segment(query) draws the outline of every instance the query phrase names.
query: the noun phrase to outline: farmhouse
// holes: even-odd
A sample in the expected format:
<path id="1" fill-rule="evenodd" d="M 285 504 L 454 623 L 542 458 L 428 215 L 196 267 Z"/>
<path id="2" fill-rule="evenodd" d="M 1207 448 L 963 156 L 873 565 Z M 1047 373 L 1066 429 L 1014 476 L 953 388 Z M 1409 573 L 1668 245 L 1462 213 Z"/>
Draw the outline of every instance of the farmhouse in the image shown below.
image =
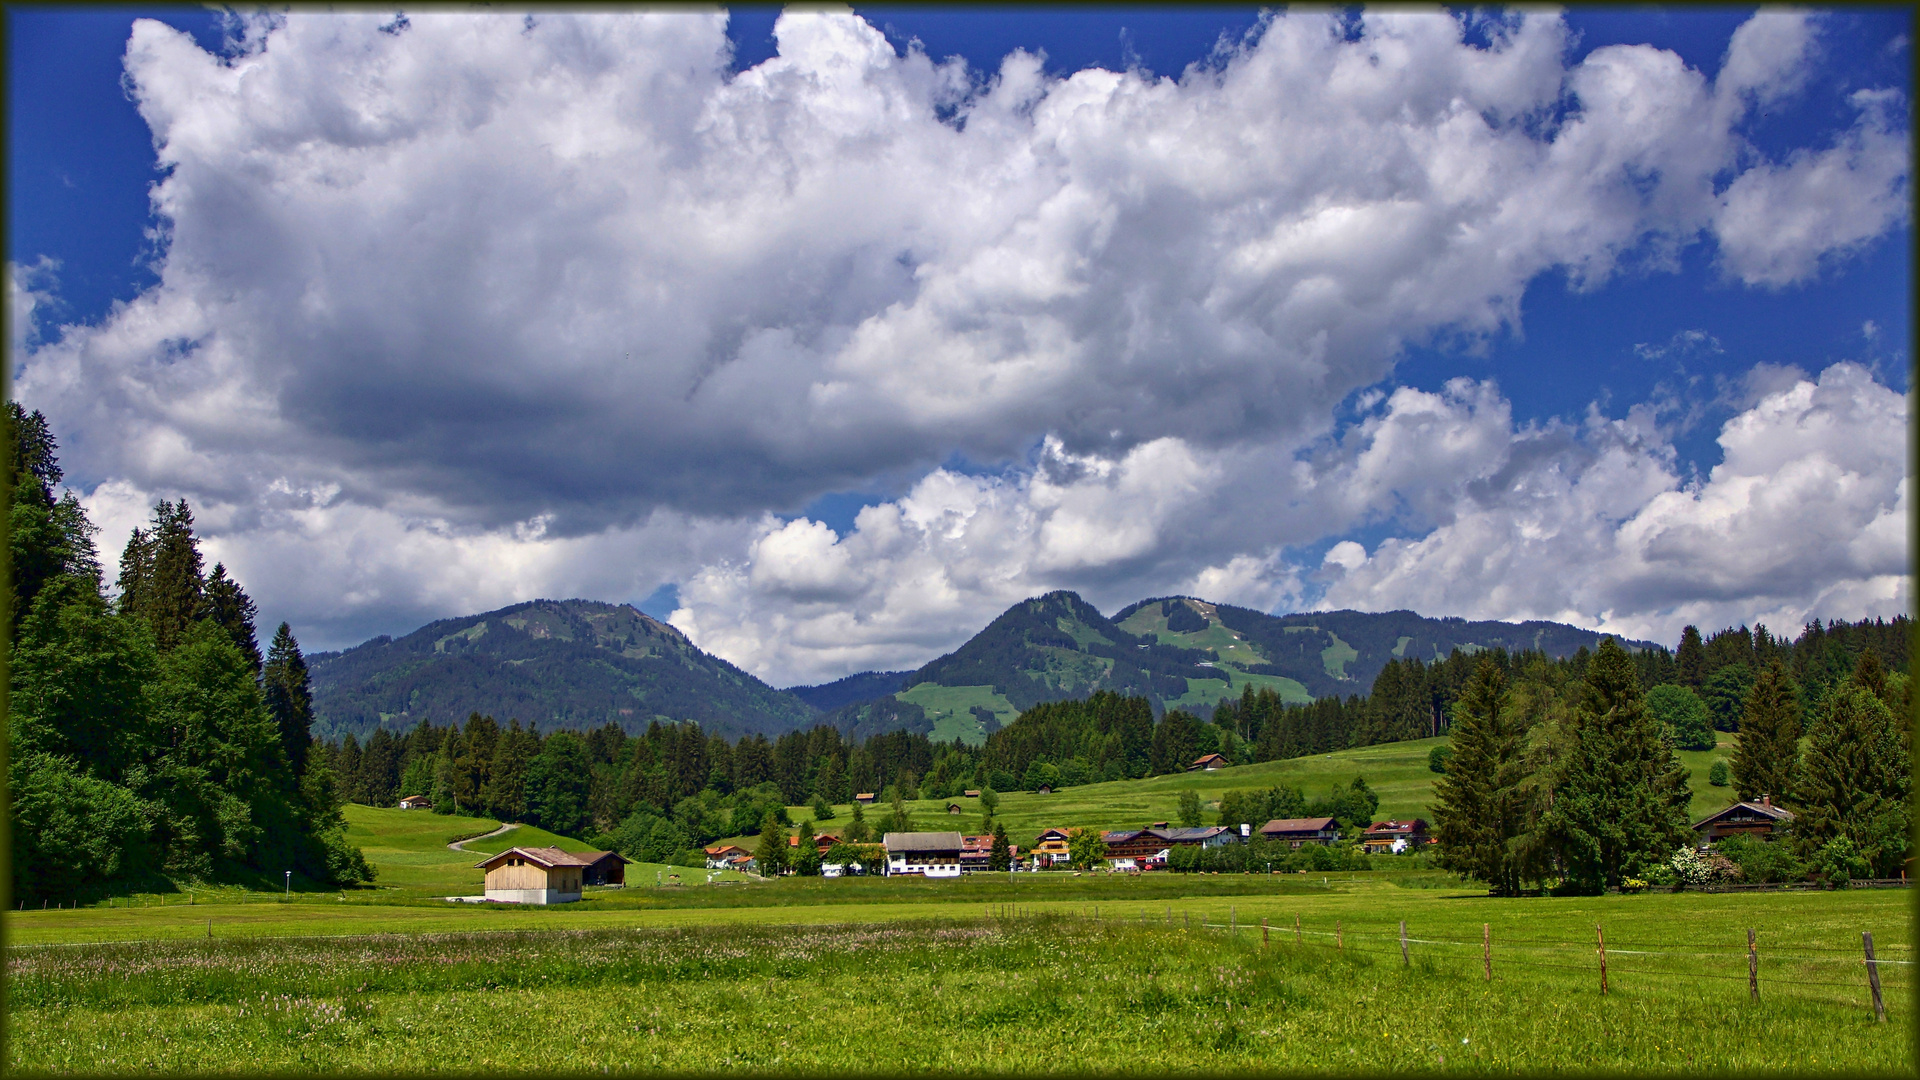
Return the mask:
<path id="1" fill-rule="evenodd" d="M 1069 837 L 1066 829 L 1050 828 L 1040 834 L 1034 843 L 1032 852 L 1036 867 L 1058 865 L 1069 862 Z"/>
<path id="2" fill-rule="evenodd" d="M 1197 759 L 1189 765 L 1186 771 L 1213 771 L 1231 766 L 1231 762 L 1223 756 L 1217 753 L 1211 753 Z"/>
<path id="3" fill-rule="evenodd" d="M 884 843 L 887 858 L 885 871 L 888 876 L 905 875 L 930 877 L 958 877 L 960 873 L 960 853 L 964 842 L 959 832 L 908 832 L 887 834 Z"/>
<path id="4" fill-rule="evenodd" d="M 607 853 L 595 852 L 578 855 L 550 847 L 521 848 L 516 846 L 474 865 L 486 871 L 485 899 L 496 901 L 535 904 L 551 904 L 577 901 L 582 898 L 584 871 Z"/>
<path id="5" fill-rule="evenodd" d="M 399 801 L 398 808 L 403 810 L 422 809 L 430 809 L 432 804 L 429 798 L 423 795 L 412 795 L 403 798 Z"/>
<path id="6" fill-rule="evenodd" d="M 1762 839 L 1771 839 L 1777 830 L 1791 823 L 1795 817 L 1791 812 L 1772 804 L 1770 794 L 1763 794 L 1758 802 L 1739 801 L 1693 824 L 1692 828 L 1698 835 L 1702 846 L 1736 835 L 1752 835 Z"/>
<path id="7" fill-rule="evenodd" d="M 839 841 L 839 837 L 833 834 L 824 832 L 815 835 L 814 841 L 817 852 L 823 855 Z M 796 835 L 787 837 L 788 847 L 797 851 L 800 838 Z"/>
<path id="8" fill-rule="evenodd" d="M 1288 843 L 1290 847 L 1296 849 L 1307 843 L 1331 844 L 1339 839 L 1339 830 L 1333 818 L 1329 817 L 1273 819 L 1259 829 L 1268 840 Z"/>
<path id="9" fill-rule="evenodd" d="M 1201 827 L 1183 827 L 1157 830 L 1173 845 L 1196 845 L 1208 848 L 1218 847 L 1225 844 L 1241 842 L 1242 838 L 1237 829 L 1226 826 L 1205 826 Z"/>
<path id="10" fill-rule="evenodd" d="M 1375 823 L 1366 830 L 1362 838 L 1363 849 L 1369 854 L 1402 853 L 1411 850 L 1416 850 L 1428 842 L 1428 824 L 1423 818 L 1404 821 L 1397 820 Z"/>
<path id="11" fill-rule="evenodd" d="M 721 846 L 714 846 L 703 849 L 706 857 L 706 868 L 711 869 L 731 868 L 735 859 L 751 859 L 751 853 L 745 848 L 732 844 Z"/>
<path id="12" fill-rule="evenodd" d="M 991 834 L 963 836 L 960 862 L 962 873 L 968 873 L 987 870 L 990 857 L 993 838 Z M 1009 843 L 1008 848 L 1010 861 L 1010 865 L 1017 865 L 1020 850 L 1017 845 Z"/>

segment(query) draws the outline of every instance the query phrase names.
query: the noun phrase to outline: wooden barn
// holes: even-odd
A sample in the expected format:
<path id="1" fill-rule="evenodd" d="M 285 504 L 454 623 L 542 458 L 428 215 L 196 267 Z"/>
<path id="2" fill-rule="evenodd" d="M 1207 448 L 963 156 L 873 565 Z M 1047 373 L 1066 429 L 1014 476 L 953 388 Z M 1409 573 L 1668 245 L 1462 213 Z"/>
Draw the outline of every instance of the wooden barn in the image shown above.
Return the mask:
<path id="1" fill-rule="evenodd" d="M 599 852 L 576 854 L 549 847 L 514 847 L 474 865 L 485 870 L 485 899 L 494 901 L 535 904 L 567 903 L 580 900 L 588 869 L 597 865 L 611 853 Z M 611 857 L 619 861 L 620 877 L 623 882 L 625 860 L 616 854 Z"/>

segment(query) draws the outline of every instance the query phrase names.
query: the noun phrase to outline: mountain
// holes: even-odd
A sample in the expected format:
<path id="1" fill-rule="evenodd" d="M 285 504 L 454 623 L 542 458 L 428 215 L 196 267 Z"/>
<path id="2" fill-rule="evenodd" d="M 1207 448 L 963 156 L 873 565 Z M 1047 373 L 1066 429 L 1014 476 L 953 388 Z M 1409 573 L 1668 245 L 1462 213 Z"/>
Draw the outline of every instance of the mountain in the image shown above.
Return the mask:
<path id="1" fill-rule="evenodd" d="M 382 636 L 339 653 L 317 653 L 308 658 L 314 690 L 315 734 L 330 739 L 350 733 L 363 738 L 381 724 L 403 731 L 425 718 L 440 726 L 478 712 L 542 727 L 586 729 L 614 722 L 631 734 L 644 730 L 653 720 L 697 720 L 705 731 L 733 738 L 756 732 L 774 735 L 812 725 L 819 715 L 814 707 L 695 647 L 681 632 L 630 607 L 583 600 L 536 600 L 481 614 L 437 621 L 397 640 Z"/>
<path id="2" fill-rule="evenodd" d="M 1018 603 L 958 649 L 906 676 L 892 703 L 860 702 L 841 706 L 830 720 L 844 729 L 895 721 L 942 741 L 957 738 L 974 745 L 1025 709 L 1044 701 L 1084 698 L 1101 689 L 1148 697 L 1157 711 L 1172 707 L 1203 710 L 1251 685 L 1298 704 L 1329 695 L 1366 694 L 1389 659 L 1442 660 L 1455 649 L 1534 649 L 1558 658 L 1596 647 L 1605 635 L 1551 622 L 1512 623 L 1424 617 L 1410 611 L 1375 613 L 1344 611 L 1273 615 L 1189 597 L 1156 598 L 1131 604 L 1109 619 L 1072 592 L 1057 592 Z M 899 709 L 894 702 L 919 707 L 920 717 Z M 1651 643 L 1628 641 L 1628 648 L 1655 648 Z"/>
<path id="3" fill-rule="evenodd" d="M 817 685 L 788 687 L 785 691 L 821 711 L 833 711 L 850 704 L 888 696 L 903 688 L 910 671 L 873 672 L 869 671 L 847 676 L 833 682 Z"/>

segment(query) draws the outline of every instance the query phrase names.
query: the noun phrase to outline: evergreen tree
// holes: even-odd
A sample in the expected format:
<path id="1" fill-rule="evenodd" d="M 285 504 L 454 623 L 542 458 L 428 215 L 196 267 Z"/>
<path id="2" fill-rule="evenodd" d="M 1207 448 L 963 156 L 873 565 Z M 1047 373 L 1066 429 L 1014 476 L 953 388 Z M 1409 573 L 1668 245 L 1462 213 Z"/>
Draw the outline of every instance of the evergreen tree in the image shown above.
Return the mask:
<path id="1" fill-rule="evenodd" d="M 1688 775 L 1645 706 L 1632 660 L 1611 637 L 1594 654 L 1584 676 L 1584 695 L 1573 711 L 1569 741 L 1543 822 L 1546 837 L 1571 882 L 1594 893 L 1643 872 L 1666 859 L 1688 836 Z"/>
<path id="2" fill-rule="evenodd" d="M 121 610 L 146 621 L 162 654 L 182 643 L 191 624 L 198 620 L 203 605 L 205 586 L 197 540 L 193 532 L 193 516 L 185 498 L 176 503 L 163 500 L 155 505 L 150 530 L 135 530 L 123 555 L 121 578 Z"/>
<path id="3" fill-rule="evenodd" d="M 797 827 L 792 864 L 795 873 L 800 876 L 820 876 L 821 859 L 816 840 L 816 835 L 811 821 L 802 820 Z"/>
<path id="4" fill-rule="evenodd" d="M 989 850 L 988 867 L 989 871 L 1008 871 L 1011 866 L 1011 852 L 1007 833 L 1003 823 L 997 823 L 992 831 L 993 839 Z"/>
<path id="5" fill-rule="evenodd" d="M 280 734 L 282 745 L 294 774 L 304 776 L 311 739 L 312 699 L 309 675 L 304 658 L 288 624 L 283 621 L 275 633 L 264 668 L 263 687 L 266 705 Z"/>
<path id="6" fill-rule="evenodd" d="M 1911 776 L 1908 725 L 1888 709 L 1858 672 L 1830 690 L 1814 723 L 1810 725 L 1799 784 L 1795 792 L 1793 834 L 1801 856 L 1811 859 L 1829 842 L 1845 840 L 1883 875 L 1899 869 L 1909 848 Z"/>
<path id="7" fill-rule="evenodd" d="M 576 836 L 584 832 L 588 823 L 590 764 L 583 742 L 571 732 L 562 730 L 545 739 L 540 751 L 529 764 L 526 773 L 526 796 L 529 813 L 540 828 L 566 836 Z"/>
<path id="8" fill-rule="evenodd" d="M 1669 684 L 1655 687 L 1645 694 L 1645 708 L 1659 723 L 1664 733 L 1677 748 L 1692 751 L 1712 750 L 1716 744 L 1712 717 L 1706 704 L 1695 692 L 1687 687 Z"/>
<path id="9" fill-rule="evenodd" d="M 1766 794 L 1784 802 L 1790 800 L 1798 767 L 1801 730 L 1797 692 L 1783 663 L 1776 656 L 1761 673 L 1746 697 L 1731 766 L 1733 785 L 1739 800 L 1757 801 Z"/>
<path id="10" fill-rule="evenodd" d="M 257 610 L 254 603 L 237 581 L 228 578 L 223 564 L 217 563 L 205 584 L 201 607 L 196 617 L 213 622 L 227 632 L 235 645 L 252 664 L 256 672 L 261 671 L 262 661 L 258 648 L 255 621 Z"/>
<path id="11" fill-rule="evenodd" d="M 1202 822 L 1202 807 L 1198 792 L 1190 788 L 1182 790 L 1178 798 L 1178 810 L 1177 819 L 1182 827 L 1198 827 Z"/>
<path id="12" fill-rule="evenodd" d="M 1703 687 L 1707 674 L 1706 668 L 1707 660 L 1705 648 L 1698 628 L 1691 624 L 1683 628 L 1681 641 L 1675 656 L 1676 678 L 1679 685 L 1698 691 Z"/>
<path id="13" fill-rule="evenodd" d="M 866 843 L 871 837 L 869 827 L 864 814 L 864 805 L 856 802 L 853 807 L 851 820 L 844 833 L 844 840 L 849 843 Z"/>
<path id="14" fill-rule="evenodd" d="M 786 871 L 788 854 L 787 833 L 769 814 L 763 823 L 755 855 L 759 874 L 763 877 L 778 877 Z"/>
<path id="15" fill-rule="evenodd" d="M 1523 860 L 1515 847 L 1530 823 L 1524 731 L 1512 709 L 1508 679 L 1491 659 L 1481 661 L 1453 708 L 1449 756 L 1444 774 L 1435 783 L 1434 819 L 1440 866 L 1488 883 L 1494 895 L 1516 895 L 1522 883 Z"/>

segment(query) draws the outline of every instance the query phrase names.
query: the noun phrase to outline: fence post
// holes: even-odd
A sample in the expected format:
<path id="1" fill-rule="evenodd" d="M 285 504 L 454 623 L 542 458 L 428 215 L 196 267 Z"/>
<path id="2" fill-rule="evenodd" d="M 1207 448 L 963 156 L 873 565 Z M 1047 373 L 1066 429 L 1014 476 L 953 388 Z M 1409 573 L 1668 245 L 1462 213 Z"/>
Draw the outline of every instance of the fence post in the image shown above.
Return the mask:
<path id="1" fill-rule="evenodd" d="M 1231 937 L 1237 938 L 1237 906 L 1230 905 L 1230 919 L 1229 928 Z"/>
<path id="2" fill-rule="evenodd" d="M 1747 929 L 1749 969 L 1750 999 L 1755 1002 L 1759 1002 L 1759 993 L 1757 977 L 1757 952 L 1755 931 L 1751 928 Z"/>
<path id="3" fill-rule="evenodd" d="M 1301 926 L 1301 916 L 1296 912 L 1296 945 L 1303 944 L 1303 938 Z"/>
<path id="4" fill-rule="evenodd" d="M 1607 967 L 1603 930 L 1600 924 L 1596 924 L 1596 932 L 1600 966 L 1601 988 L 1604 997 L 1608 992 Z"/>
<path id="5" fill-rule="evenodd" d="M 1410 959 L 1408 943 L 1406 923 L 1404 919 L 1399 922 L 1400 936 L 1400 945 L 1403 956 L 1403 966 L 1410 966 Z"/>
<path id="6" fill-rule="evenodd" d="M 1340 920 L 1336 920 L 1336 946 L 1338 950 L 1344 951 L 1343 934 L 1343 928 Z"/>
<path id="7" fill-rule="evenodd" d="M 1483 961 L 1485 977 L 1485 981 L 1491 982 L 1490 924 L 1483 923 Z"/>
<path id="8" fill-rule="evenodd" d="M 1267 917 L 1263 917 L 1261 921 L 1262 937 L 1262 948 L 1265 949 L 1269 943 L 1269 930 Z"/>
<path id="9" fill-rule="evenodd" d="M 1879 1022 L 1885 1022 L 1885 1012 L 1871 934 L 1870 932 L 1863 932 L 1863 944 L 1868 975 L 1876 1017 Z"/>

